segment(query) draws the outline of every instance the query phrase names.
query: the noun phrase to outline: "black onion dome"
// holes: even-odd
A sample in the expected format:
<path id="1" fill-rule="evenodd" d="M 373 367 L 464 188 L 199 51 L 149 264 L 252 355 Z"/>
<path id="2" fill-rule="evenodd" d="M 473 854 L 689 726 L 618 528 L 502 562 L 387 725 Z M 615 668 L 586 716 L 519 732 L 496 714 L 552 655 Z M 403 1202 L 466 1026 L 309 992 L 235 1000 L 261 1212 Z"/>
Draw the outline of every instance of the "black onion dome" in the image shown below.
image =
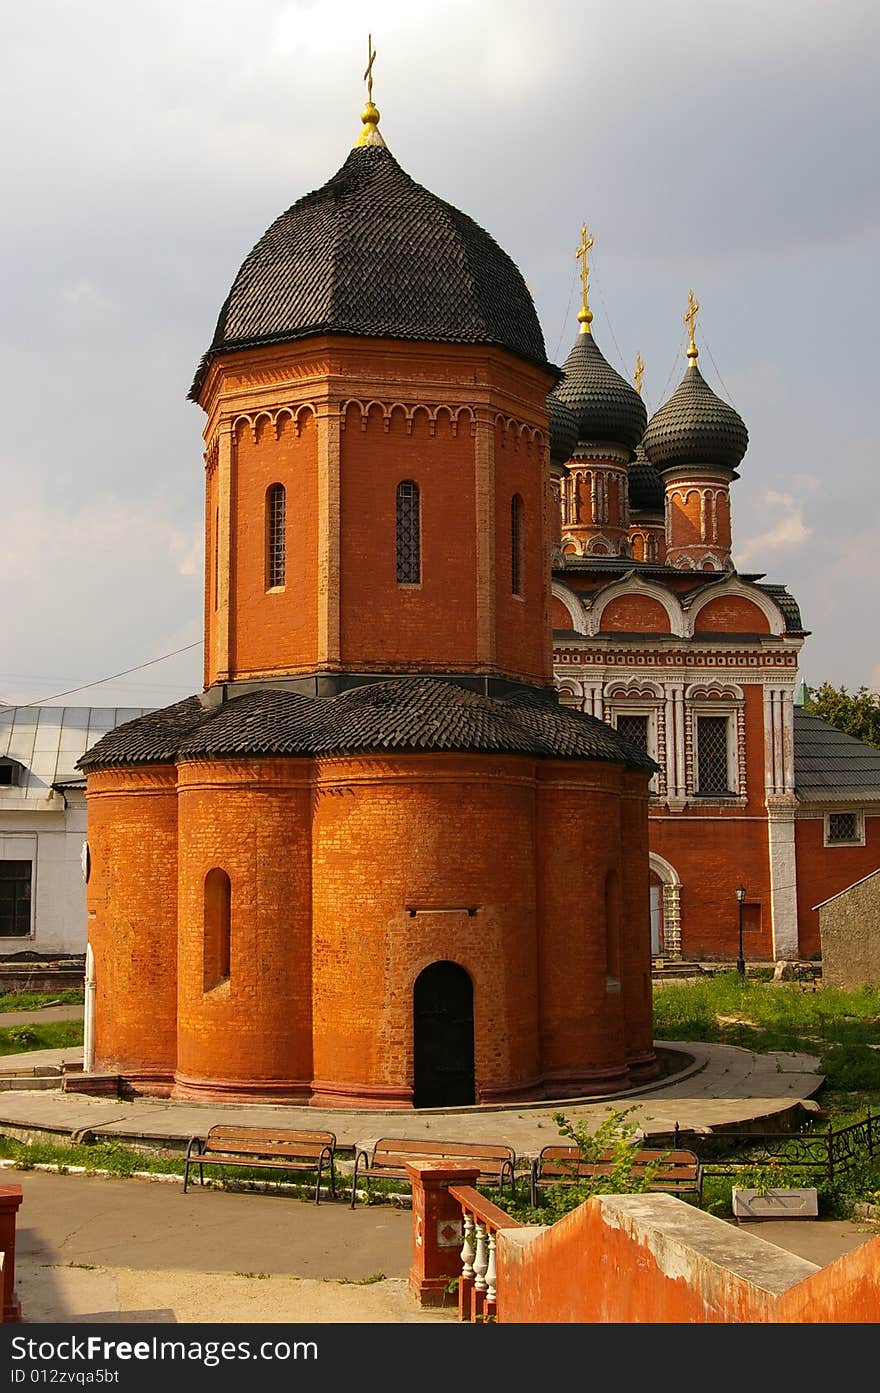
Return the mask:
<path id="1" fill-rule="evenodd" d="M 628 488 L 630 509 L 637 511 L 663 513 L 665 509 L 665 490 L 662 479 L 647 457 L 642 443 L 636 449 L 635 457 L 628 467 Z"/>
<path id="2" fill-rule="evenodd" d="M 211 359 L 220 353 L 328 332 L 435 342 L 496 345 L 547 367 L 543 336 L 530 293 L 516 264 L 476 222 L 414 181 L 383 146 L 364 146 L 353 149 L 341 169 L 321 188 L 304 196 L 276 219 L 242 264 L 219 316 L 211 346 L 201 360 L 189 396 L 196 399 Z"/>
<path id="3" fill-rule="evenodd" d="M 348 689 L 331 698 L 317 698 L 279 689 L 259 689 L 228 700 L 217 707 L 203 707 L 197 696 L 120 725 L 97 741 L 77 763 L 84 770 L 187 759 L 206 759 L 249 756 L 326 757 L 384 752 L 448 752 L 524 754 L 533 758 L 580 759 L 618 762 L 632 768 L 654 769 L 654 762 L 600 719 L 560 706 L 555 692 L 513 693 L 497 700 L 433 677 L 401 677 Z"/>
<path id="4" fill-rule="evenodd" d="M 553 391 L 574 413 L 577 419 L 579 441 L 586 443 L 613 443 L 633 451 L 643 437 L 647 420 L 645 406 L 639 394 L 605 359 L 590 333 L 580 333 L 563 366 L 564 378 Z"/>
<path id="5" fill-rule="evenodd" d="M 720 399 L 707 384 L 696 364 L 692 362 L 675 394 L 652 416 L 645 433 L 644 444 L 648 459 L 660 471 L 689 465 L 712 466 L 735 471 L 744 456 L 748 443 L 748 431 L 742 419 L 732 406 Z"/>
<path id="6" fill-rule="evenodd" d="M 553 462 L 565 463 L 571 458 L 578 440 L 578 421 L 573 411 L 554 391 L 547 395 L 547 408 L 549 413 L 550 445 L 550 457 Z"/>

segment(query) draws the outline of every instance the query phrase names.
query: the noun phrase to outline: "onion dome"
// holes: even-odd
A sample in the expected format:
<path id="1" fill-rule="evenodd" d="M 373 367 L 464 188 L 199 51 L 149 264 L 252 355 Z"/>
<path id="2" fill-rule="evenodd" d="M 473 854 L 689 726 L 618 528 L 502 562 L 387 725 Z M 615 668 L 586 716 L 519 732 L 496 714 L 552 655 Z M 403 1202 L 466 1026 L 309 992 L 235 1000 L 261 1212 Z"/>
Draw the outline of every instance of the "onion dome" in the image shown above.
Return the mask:
<path id="1" fill-rule="evenodd" d="M 691 289 L 688 299 L 688 309 L 683 322 L 688 326 L 690 335 L 687 356 L 689 363 L 684 379 L 673 395 L 651 418 L 643 442 L 648 459 L 661 472 L 686 466 L 717 467 L 735 474 L 748 446 L 748 429 L 734 408 L 719 398 L 708 385 L 697 366 L 698 350 L 695 341 L 695 323 L 700 308 Z"/>
<path id="2" fill-rule="evenodd" d="M 565 464 L 572 456 L 578 440 L 578 421 L 573 411 L 559 397 L 555 391 L 547 395 L 547 407 L 550 418 L 549 426 L 550 432 L 550 453 L 551 461 Z"/>
<path id="3" fill-rule="evenodd" d="M 563 366 L 564 379 L 555 387 L 553 394 L 573 411 L 577 421 L 579 441 L 585 443 L 609 443 L 634 451 L 644 435 L 647 419 L 646 409 L 639 393 L 605 360 L 590 331 L 580 333 Z"/>
<path id="4" fill-rule="evenodd" d="M 731 406 L 719 398 L 707 384 L 695 362 L 691 363 L 681 384 L 669 400 L 652 417 L 645 432 L 644 445 L 648 459 L 660 471 L 691 465 L 717 467 L 734 472 L 744 456 L 748 443 L 748 431 L 741 417 Z"/>
<path id="5" fill-rule="evenodd" d="M 219 354 L 321 334 L 341 334 L 446 343 L 495 345 L 548 368 L 543 337 L 532 298 L 519 269 L 493 238 L 468 216 L 415 182 L 398 164 L 375 129 L 379 113 L 368 103 L 363 115 L 367 130 L 337 173 L 323 187 L 302 197 L 274 221 L 242 264 L 220 313 L 212 342 L 198 368 L 189 396 L 196 400 L 211 361 Z"/>
<path id="6" fill-rule="evenodd" d="M 630 509 L 634 511 L 663 513 L 665 509 L 665 491 L 662 479 L 647 457 L 644 447 L 641 443 L 636 450 L 635 457 L 628 467 L 628 488 Z"/>

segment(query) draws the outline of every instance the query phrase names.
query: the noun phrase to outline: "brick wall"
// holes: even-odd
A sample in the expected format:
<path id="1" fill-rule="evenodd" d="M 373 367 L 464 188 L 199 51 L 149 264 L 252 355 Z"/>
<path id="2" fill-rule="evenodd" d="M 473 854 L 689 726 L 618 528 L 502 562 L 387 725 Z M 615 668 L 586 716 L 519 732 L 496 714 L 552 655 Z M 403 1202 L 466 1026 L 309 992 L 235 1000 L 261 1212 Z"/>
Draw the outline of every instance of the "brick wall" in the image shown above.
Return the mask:
<path id="1" fill-rule="evenodd" d="M 795 842 L 797 873 L 797 899 L 799 950 L 803 957 L 811 957 L 821 951 L 820 936 L 820 918 L 815 906 L 873 872 L 880 866 L 880 815 L 865 815 L 865 846 L 824 846 L 824 816 L 798 817 L 795 829 Z"/>

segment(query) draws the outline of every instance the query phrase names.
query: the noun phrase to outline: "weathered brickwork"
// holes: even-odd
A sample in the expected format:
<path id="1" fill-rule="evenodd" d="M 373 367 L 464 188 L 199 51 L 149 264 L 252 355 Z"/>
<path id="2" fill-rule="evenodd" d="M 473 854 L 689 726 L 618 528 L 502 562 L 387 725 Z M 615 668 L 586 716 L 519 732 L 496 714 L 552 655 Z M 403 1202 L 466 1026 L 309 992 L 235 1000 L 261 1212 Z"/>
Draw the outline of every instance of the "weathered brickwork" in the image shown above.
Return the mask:
<path id="1" fill-rule="evenodd" d="M 801 816 L 797 818 L 795 835 L 797 864 L 797 905 L 800 947 L 804 956 L 810 957 L 823 951 L 820 935 L 820 917 L 815 907 L 831 895 L 869 875 L 880 866 L 880 816 L 864 816 L 864 845 L 825 845 L 825 813 L 815 816 Z M 866 925 L 866 932 L 876 931 L 876 924 Z"/>
<path id="2" fill-rule="evenodd" d="M 99 989 L 115 1007 L 102 1012 L 95 1068 L 123 1073 L 145 1093 L 174 1080 L 174 1097 L 307 1099 L 328 1106 L 411 1106 L 413 1077 L 413 986 L 422 969 L 436 961 L 456 961 L 473 979 L 477 1101 L 603 1091 L 654 1074 L 646 931 L 647 873 L 645 777 L 610 764 L 440 755 L 358 759 L 181 762 L 175 791 L 173 770 L 93 774 L 90 904 Z M 206 989 L 204 966 L 206 879 L 219 868 L 231 881 L 230 978 Z M 150 983 L 151 1011 L 143 1012 L 145 981 Z"/>
<path id="3" fill-rule="evenodd" d="M 671 629 L 669 617 L 666 610 L 659 601 L 647 596 L 639 595 L 621 595 L 604 606 L 601 617 L 601 631 L 606 632 L 653 633 L 669 633 Z"/>
<path id="4" fill-rule="evenodd" d="M 648 923 L 647 771 L 621 762 L 475 753 L 402 754 L 380 748 L 357 758 L 186 758 L 160 768 L 89 773 L 92 930 L 100 991 L 95 1069 L 119 1072 L 135 1089 L 183 1098 L 306 1101 L 325 1106 L 412 1107 L 415 1086 L 414 988 L 425 967 L 456 963 L 472 983 L 474 1102 L 602 1093 L 657 1075 L 652 1039 Z M 552 686 L 550 603 L 551 500 L 546 398 L 552 375 L 499 349 L 337 337 L 225 354 L 208 368 L 200 399 L 206 413 L 206 686 L 322 674 L 457 673 Z M 397 489 L 402 481 L 418 489 L 419 577 L 401 584 L 397 571 Z M 283 584 L 269 584 L 268 495 L 276 484 L 286 489 L 286 552 Z"/>

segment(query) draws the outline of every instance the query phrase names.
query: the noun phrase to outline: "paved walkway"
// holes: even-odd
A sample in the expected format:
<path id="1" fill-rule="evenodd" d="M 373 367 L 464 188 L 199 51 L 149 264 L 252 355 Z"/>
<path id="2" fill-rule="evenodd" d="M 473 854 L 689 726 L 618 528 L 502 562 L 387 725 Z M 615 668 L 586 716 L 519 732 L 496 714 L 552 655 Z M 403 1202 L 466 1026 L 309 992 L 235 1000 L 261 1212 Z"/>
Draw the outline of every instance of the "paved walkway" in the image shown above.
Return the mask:
<path id="1" fill-rule="evenodd" d="M 16 1091 L 0 1088 L 0 1126 L 68 1137 L 81 1130 L 135 1144 L 182 1146 L 194 1134 L 203 1134 L 212 1121 L 240 1122 L 258 1126 L 283 1125 L 295 1128 L 326 1128 L 335 1132 L 340 1149 L 353 1148 L 381 1135 L 503 1141 L 513 1146 L 518 1156 L 528 1158 L 559 1136 L 552 1114 L 561 1109 L 570 1120 L 598 1123 L 612 1111 L 632 1108 L 629 1118 L 647 1137 L 670 1135 L 677 1121 L 682 1132 L 704 1134 L 718 1128 L 749 1127 L 756 1131 L 785 1125 L 785 1119 L 816 1107 L 810 1100 L 822 1084 L 817 1057 L 789 1052 L 758 1054 L 739 1047 L 664 1041 L 664 1048 L 677 1051 L 683 1065 L 680 1074 L 616 1097 L 477 1108 L 414 1111 L 323 1109 L 308 1106 L 195 1102 L 142 1098 L 127 1101 L 62 1092 L 58 1087 L 40 1091 L 24 1089 L 19 1075 Z M 82 1050 L 75 1049 L 33 1052 L 0 1060 L 0 1073 L 60 1067 L 62 1061 L 81 1062 Z"/>
<path id="2" fill-rule="evenodd" d="M 23 1184 L 24 1199 L 19 1218 L 18 1285 L 27 1321 L 174 1323 L 223 1320 L 231 1322 L 366 1323 L 427 1321 L 456 1323 L 453 1312 L 423 1312 L 411 1302 L 406 1283 L 411 1239 L 410 1210 L 383 1205 L 350 1209 L 345 1198 L 317 1206 L 280 1195 L 192 1190 L 184 1197 L 179 1181 L 143 1181 L 3 1169 L 0 1178 Z M 40 1088 L 34 1070 L 60 1073 L 62 1062 L 81 1063 L 81 1047 L 0 1058 L 0 1130 L 14 1136 L 70 1138 L 85 1129 L 102 1139 L 178 1149 L 216 1121 L 334 1130 L 342 1152 L 382 1135 L 506 1141 L 523 1161 L 559 1135 L 552 1113 L 597 1125 L 611 1111 L 632 1108 L 630 1117 L 647 1137 L 669 1136 L 677 1121 L 683 1133 L 704 1134 L 718 1128 L 779 1128 L 817 1107 L 812 1098 L 823 1082 L 815 1056 L 791 1053 L 759 1054 L 732 1046 L 663 1042 L 663 1048 L 679 1054 L 679 1073 L 619 1097 L 466 1109 L 405 1111 L 316 1109 L 302 1106 L 192 1102 L 142 1098 L 124 1101 Z M 869 1224 L 811 1226 L 811 1260 L 826 1263 L 877 1232 Z M 772 1241 L 795 1252 L 807 1239 L 802 1225 L 775 1225 Z"/>

